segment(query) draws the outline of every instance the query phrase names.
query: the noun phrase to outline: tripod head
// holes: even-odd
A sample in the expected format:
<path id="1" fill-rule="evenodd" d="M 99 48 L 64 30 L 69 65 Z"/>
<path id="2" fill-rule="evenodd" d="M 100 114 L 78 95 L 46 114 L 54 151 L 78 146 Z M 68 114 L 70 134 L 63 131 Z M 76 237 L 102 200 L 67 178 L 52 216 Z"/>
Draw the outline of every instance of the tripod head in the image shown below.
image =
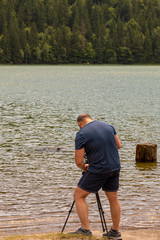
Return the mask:
<path id="1" fill-rule="evenodd" d="M 84 165 L 86 169 L 86 171 L 82 171 L 82 175 L 88 170 L 89 166 L 89 164 L 86 153 L 85 152 L 84 159 Z"/>
<path id="2" fill-rule="evenodd" d="M 89 164 L 86 153 L 85 152 L 84 159 L 84 164 Z"/>

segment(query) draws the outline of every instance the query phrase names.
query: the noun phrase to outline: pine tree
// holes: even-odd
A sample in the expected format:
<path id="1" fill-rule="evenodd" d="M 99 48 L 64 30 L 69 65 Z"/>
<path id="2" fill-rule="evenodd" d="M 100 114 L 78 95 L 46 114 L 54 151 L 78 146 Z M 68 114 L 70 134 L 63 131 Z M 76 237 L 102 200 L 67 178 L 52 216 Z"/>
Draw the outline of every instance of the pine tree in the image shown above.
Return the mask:
<path id="1" fill-rule="evenodd" d="M 1 63 L 10 63 L 11 61 L 11 48 L 9 35 L 5 27 L 4 32 L 4 34 L 2 38 L 2 47 L 3 51 L 2 54 L 2 58 L 4 62 Z"/>
<path id="2" fill-rule="evenodd" d="M 9 30 L 9 27 L 12 20 L 12 16 L 15 15 L 16 15 L 15 8 L 14 3 L 15 5 L 15 0 L 6 0 L 5 4 L 6 14 L 6 25 Z"/>
<path id="3" fill-rule="evenodd" d="M 134 60 L 136 63 L 144 61 L 143 60 L 143 54 L 144 56 L 143 47 L 143 41 L 144 37 L 140 27 L 138 23 L 133 19 L 131 19 L 127 24 L 127 32 L 126 41 L 126 45 L 131 51 L 133 55 L 134 59 Z"/>
<path id="4" fill-rule="evenodd" d="M 29 63 L 31 63 L 31 50 L 29 44 L 27 43 L 24 50 L 24 60 L 26 64 Z"/>
<path id="5" fill-rule="evenodd" d="M 5 23 L 6 22 L 5 13 L 4 1 L 2 0 L 0 0 L 0 35 L 4 33 Z"/>
<path id="6" fill-rule="evenodd" d="M 149 63 L 153 61 L 153 53 L 152 42 L 150 34 L 149 29 L 147 29 L 145 34 L 144 41 L 144 61 L 145 63 Z"/>
<path id="7" fill-rule="evenodd" d="M 126 22 L 128 22 L 132 17 L 132 4 L 130 0 L 122 0 L 122 2 L 120 8 L 120 18 Z"/>
<path id="8" fill-rule="evenodd" d="M 152 34 L 153 44 L 153 48 L 154 60 L 156 63 L 160 63 L 160 26 L 158 26 L 158 27 L 154 29 Z"/>
<path id="9" fill-rule="evenodd" d="M 133 62 L 133 57 L 131 51 L 126 47 L 119 47 L 116 52 L 117 56 L 117 62 L 121 64 L 129 64 Z"/>
<path id="10" fill-rule="evenodd" d="M 71 36 L 71 46 L 72 46 L 70 50 L 70 59 L 71 63 L 81 63 L 82 57 L 81 40 L 81 34 L 79 25 L 76 19 L 75 20 Z"/>
<path id="11" fill-rule="evenodd" d="M 57 5 L 58 25 L 60 26 L 69 24 L 68 23 L 68 4 L 67 0 L 58 0 Z"/>
<path id="12" fill-rule="evenodd" d="M 19 26 L 22 24 L 20 23 L 24 23 L 27 26 L 29 27 L 33 21 L 33 0 L 29 0 L 25 1 L 20 1 L 18 7 L 17 14 Z"/>
<path id="13" fill-rule="evenodd" d="M 35 22 L 34 21 L 31 25 L 30 40 L 30 45 L 31 49 L 33 49 L 37 47 L 38 43 L 38 34 Z"/>
<path id="14" fill-rule="evenodd" d="M 44 32 L 45 25 L 46 21 L 45 10 L 43 1 L 37 0 L 33 0 L 33 8 L 32 6 L 33 11 L 32 18 L 32 22 L 35 22 L 36 24 L 36 26 L 39 32 Z"/>
<path id="15" fill-rule="evenodd" d="M 21 63 L 22 59 L 21 60 L 20 47 L 20 43 L 19 41 L 20 37 L 20 33 L 18 25 L 16 15 L 14 11 L 12 14 L 12 15 L 9 27 L 9 35 L 11 51 L 11 59 L 13 62 L 14 63 Z"/>
<path id="16" fill-rule="evenodd" d="M 46 18 L 46 22 L 47 26 L 53 26 L 55 29 L 58 25 L 58 19 L 59 21 L 58 17 L 57 6 L 57 1 L 53 0 L 48 0 L 46 3 L 45 8 Z"/>
<path id="17" fill-rule="evenodd" d="M 56 42 L 57 42 L 55 50 L 57 51 L 55 53 L 56 57 L 58 63 L 68 63 L 68 59 L 70 51 L 70 43 L 71 33 L 69 28 L 63 25 L 62 27 L 58 29 L 56 36 Z"/>

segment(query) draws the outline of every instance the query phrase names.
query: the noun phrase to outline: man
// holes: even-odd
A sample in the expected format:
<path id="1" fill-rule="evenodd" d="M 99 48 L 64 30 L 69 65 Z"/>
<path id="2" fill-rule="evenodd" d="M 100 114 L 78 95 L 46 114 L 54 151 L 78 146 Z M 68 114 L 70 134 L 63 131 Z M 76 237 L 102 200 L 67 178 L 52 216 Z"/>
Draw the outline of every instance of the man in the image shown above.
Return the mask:
<path id="1" fill-rule="evenodd" d="M 75 162 L 77 166 L 85 172 L 82 176 L 74 193 L 74 198 L 75 200 L 77 213 L 81 223 L 81 227 L 73 234 L 81 234 L 91 236 L 92 234 L 90 230 L 88 218 L 88 207 L 86 203 L 85 198 L 91 193 L 96 193 L 102 188 L 105 192 L 110 204 L 111 216 L 113 225 L 108 234 L 103 234 L 110 239 L 118 240 L 122 240 L 121 235 L 119 231 L 120 215 L 120 205 L 118 199 L 117 193 L 119 186 L 119 173 L 121 168 L 120 163 L 118 151 L 121 147 L 120 141 L 113 126 L 101 121 L 94 120 L 87 114 L 82 114 L 77 117 L 77 122 L 81 130 L 76 134 L 75 143 Z M 88 165 L 83 163 L 85 153 L 87 157 Z"/>

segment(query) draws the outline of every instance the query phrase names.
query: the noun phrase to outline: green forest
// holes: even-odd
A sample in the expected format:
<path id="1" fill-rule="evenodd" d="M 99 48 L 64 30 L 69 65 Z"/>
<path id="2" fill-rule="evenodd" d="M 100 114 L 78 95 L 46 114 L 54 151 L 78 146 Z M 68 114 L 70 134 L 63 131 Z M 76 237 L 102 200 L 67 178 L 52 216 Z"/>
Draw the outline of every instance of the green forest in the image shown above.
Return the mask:
<path id="1" fill-rule="evenodd" d="M 68 0 L 0 0 L 0 64 L 66 64 L 70 63 L 77 64 L 81 64 L 85 63 L 90 64 L 121 64 L 160 63 L 160 0 Z"/>

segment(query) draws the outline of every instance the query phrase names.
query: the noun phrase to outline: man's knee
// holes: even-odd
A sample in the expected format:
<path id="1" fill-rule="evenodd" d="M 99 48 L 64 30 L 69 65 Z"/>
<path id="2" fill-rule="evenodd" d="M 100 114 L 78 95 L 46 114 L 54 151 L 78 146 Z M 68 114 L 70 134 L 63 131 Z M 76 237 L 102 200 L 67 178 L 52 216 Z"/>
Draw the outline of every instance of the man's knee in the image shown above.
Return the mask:
<path id="1" fill-rule="evenodd" d="M 76 188 L 73 195 L 74 197 L 75 202 L 79 197 L 79 192 L 77 188 Z"/>
<path id="2" fill-rule="evenodd" d="M 81 199 L 85 199 L 89 194 L 89 193 L 78 187 L 77 187 L 74 192 L 74 200 L 77 201 L 77 200 L 83 198 Z"/>

